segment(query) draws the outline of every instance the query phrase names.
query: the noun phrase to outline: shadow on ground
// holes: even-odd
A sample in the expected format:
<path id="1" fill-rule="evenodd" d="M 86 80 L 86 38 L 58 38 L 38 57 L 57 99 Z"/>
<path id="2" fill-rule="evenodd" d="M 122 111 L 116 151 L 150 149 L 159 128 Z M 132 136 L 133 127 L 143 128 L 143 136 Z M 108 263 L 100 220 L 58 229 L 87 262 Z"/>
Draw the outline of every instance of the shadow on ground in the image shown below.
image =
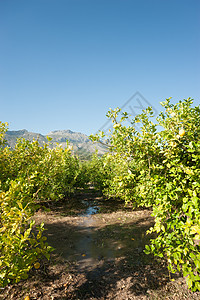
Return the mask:
<path id="1" fill-rule="evenodd" d="M 46 224 L 48 241 L 50 245 L 55 248 L 55 252 L 62 260 L 63 264 L 67 264 L 69 272 L 72 280 L 66 284 L 67 290 L 66 295 L 64 299 L 114 299 L 117 295 L 121 295 L 121 299 L 128 299 L 133 296 L 147 296 L 149 290 L 158 289 L 161 285 L 165 285 L 169 280 L 168 272 L 165 263 L 156 261 L 152 256 L 145 255 L 143 251 L 146 243 L 149 243 L 150 236 L 146 236 L 146 231 L 152 224 L 152 219 L 150 216 L 146 217 L 137 216 L 132 222 L 127 218 L 125 222 L 118 212 L 112 220 L 111 225 L 106 223 L 102 224 L 102 220 L 94 217 L 78 219 L 76 227 L 66 222 L 58 222 L 55 224 Z"/>
<path id="2" fill-rule="evenodd" d="M 146 209 L 133 211 L 130 207 L 126 209 L 121 201 L 103 199 L 101 195 L 94 191 L 89 190 L 88 192 L 79 192 L 72 198 L 53 206 L 50 204 L 50 211 L 46 212 L 39 210 L 35 216 L 36 224 L 44 222 L 46 230 L 45 234 L 50 245 L 55 248 L 50 261 L 40 261 L 41 266 L 38 270 L 32 268 L 29 279 L 7 287 L 0 294 L 0 299 L 23 299 L 28 295 L 31 300 L 92 299 L 121 299 L 197 299 L 188 291 L 184 281 L 179 281 L 175 287 L 171 285 L 167 268 L 165 262 L 156 260 L 153 256 L 146 256 L 143 250 L 153 236 L 146 235 L 146 231 L 152 226 L 154 222 L 150 211 Z M 165 298 L 167 288 L 169 296 L 172 292 L 172 297 Z M 173 297 L 177 291 L 178 298 Z M 48 203 L 43 204 L 48 208 Z M 178 274 L 173 276 L 178 279 Z"/>
<path id="3" fill-rule="evenodd" d="M 101 192 L 94 189 L 88 189 L 84 190 L 80 189 L 74 192 L 71 196 L 61 201 L 55 202 L 44 202 L 39 204 L 45 209 L 49 209 L 51 211 L 58 213 L 62 216 L 75 216 L 79 215 L 83 216 L 83 215 L 87 216 L 88 214 L 103 213 L 109 214 L 116 211 L 120 210 L 125 211 L 132 211 L 132 205 L 128 203 L 126 207 L 123 201 L 119 199 L 109 198 L 104 197 Z"/>

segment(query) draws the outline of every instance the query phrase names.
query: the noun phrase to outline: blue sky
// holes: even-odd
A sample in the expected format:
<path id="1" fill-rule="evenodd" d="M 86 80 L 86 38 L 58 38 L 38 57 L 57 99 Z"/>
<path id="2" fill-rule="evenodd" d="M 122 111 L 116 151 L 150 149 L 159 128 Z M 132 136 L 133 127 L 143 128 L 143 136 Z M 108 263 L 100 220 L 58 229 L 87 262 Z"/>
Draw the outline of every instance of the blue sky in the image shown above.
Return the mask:
<path id="1" fill-rule="evenodd" d="M 169 97 L 175 102 L 188 97 L 194 98 L 194 105 L 200 105 L 200 0 L 194 0 L 28 0 L 0 0 L 0 120 L 9 122 L 9 130 L 15 130 L 24 129 L 45 134 L 52 130 L 69 129 L 87 134 L 95 133 L 105 122 L 108 109 L 122 106 L 138 90 L 144 98 L 158 110 L 162 109 L 159 103 Z"/>

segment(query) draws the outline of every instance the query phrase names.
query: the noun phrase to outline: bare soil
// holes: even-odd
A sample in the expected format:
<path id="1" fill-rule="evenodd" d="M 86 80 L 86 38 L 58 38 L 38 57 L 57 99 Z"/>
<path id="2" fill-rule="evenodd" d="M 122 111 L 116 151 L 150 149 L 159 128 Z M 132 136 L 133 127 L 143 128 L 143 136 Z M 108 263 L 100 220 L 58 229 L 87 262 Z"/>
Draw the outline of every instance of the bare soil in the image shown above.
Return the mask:
<path id="1" fill-rule="evenodd" d="M 115 200 L 105 200 L 95 191 L 91 189 L 87 191 L 78 191 L 74 197 L 56 205 L 50 205 L 49 211 L 41 209 L 33 216 L 37 223 L 45 222 L 46 234 L 49 244 L 55 249 L 52 253 L 50 261 L 42 260 L 40 269 L 32 269 L 28 280 L 7 287 L 1 290 L 0 299 L 23 299 L 28 295 L 31 300 L 80 299 L 117 299 L 121 300 L 136 299 L 200 299 L 200 292 L 193 293 L 188 290 L 185 280 L 178 274 L 174 274 L 171 282 L 165 262 L 161 260 L 157 260 L 152 256 L 145 255 L 143 251 L 152 236 L 146 235 L 146 230 L 152 226 L 154 221 L 151 215 L 151 211 L 146 209 L 133 211 L 130 207 L 125 208 L 122 202 Z"/>

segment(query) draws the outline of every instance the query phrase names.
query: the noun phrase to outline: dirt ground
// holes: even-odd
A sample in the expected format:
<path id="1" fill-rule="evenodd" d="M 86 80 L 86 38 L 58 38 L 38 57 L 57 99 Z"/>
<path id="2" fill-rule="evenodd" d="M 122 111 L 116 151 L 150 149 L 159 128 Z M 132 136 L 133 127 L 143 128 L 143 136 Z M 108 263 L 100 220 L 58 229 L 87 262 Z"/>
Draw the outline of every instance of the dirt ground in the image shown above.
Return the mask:
<path id="1" fill-rule="evenodd" d="M 52 253 L 50 261 L 42 260 L 40 269 L 32 269 L 28 280 L 1 289 L 0 299 L 17 300 L 29 296 L 31 300 L 80 299 L 117 299 L 121 300 L 136 299 L 200 299 L 200 292 L 193 293 L 188 290 L 184 279 L 177 274 L 173 275 L 173 281 L 171 281 L 164 261 L 158 261 L 154 257 L 145 255 L 143 251 L 151 236 L 146 235 L 146 230 L 153 225 L 153 219 L 149 210 L 139 210 L 133 211 L 130 207 L 126 209 L 121 201 L 106 200 L 93 190 L 79 191 L 74 197 L 51 207 L 48 211 L 41 209 L 33 216 L 37 223 L 45 222 L 46 234 L 49 244 L 55 249 Z"/>

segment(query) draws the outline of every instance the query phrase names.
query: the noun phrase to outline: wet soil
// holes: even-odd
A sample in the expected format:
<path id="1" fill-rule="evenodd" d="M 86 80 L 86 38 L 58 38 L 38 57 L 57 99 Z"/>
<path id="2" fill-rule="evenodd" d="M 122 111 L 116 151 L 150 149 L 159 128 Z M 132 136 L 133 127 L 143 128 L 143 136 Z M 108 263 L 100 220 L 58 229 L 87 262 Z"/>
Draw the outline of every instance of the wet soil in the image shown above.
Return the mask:
<path id="1" fill-rule="evenodd" d="M 124 203 L 116 200 L 105 200 L 99 193 L 92 189 L 86 191 L 78 190 L 74 197 L 56 205 L 51 206 L 49 210 L 39 210 L 34 217 L 37 223 L 45 222 L 47 241 L 54 249 L 50 261 L 41 261 L 41 267 L 37 270 L 32 268 L 29 279 L 1 290 L 0 299 L 23 299 L 27 296 L 33 299 L 110 299 L 200 299 L 200 293 L 193 293 L 188 290 L 184 279 L 177 274 L 172 275 L 175 281 L 171 281 L 164 261 L 157 260 L 152 256 L 145 255 L 143 251 L 145 246 L 153 236 L 146 235 L 146 231 L 153 225 L 154 221 L 151 215 L 151 211 L 146 209 L 133 211 L 131 207 L 124 207 Z"/>

